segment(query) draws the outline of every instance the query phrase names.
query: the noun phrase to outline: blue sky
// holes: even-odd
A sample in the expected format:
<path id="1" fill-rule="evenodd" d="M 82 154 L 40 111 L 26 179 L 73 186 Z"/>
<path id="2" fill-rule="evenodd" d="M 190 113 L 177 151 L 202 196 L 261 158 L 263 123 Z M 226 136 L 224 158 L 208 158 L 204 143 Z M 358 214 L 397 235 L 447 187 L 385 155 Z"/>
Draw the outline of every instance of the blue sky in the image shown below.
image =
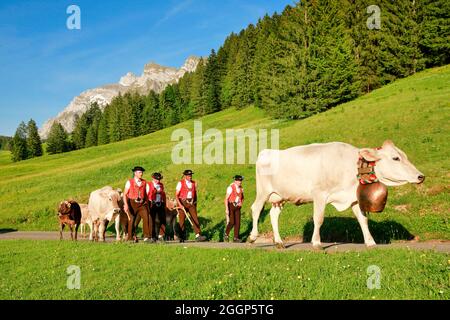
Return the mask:
<path id="1" fill-rule="evenodd" d="M 218 49 L 228 34 L 239 31 L 250 23 L 254 23 L 266 13 L 281 12 L 287 4 L 293 4 L 295 0 L 165 0 L 93 1 L 89 0 L 17 1 L 1 0 L 0 5 L 0 135 L 13 135 L 20 121 L 27 121 L 32 117 L 40 127 L 44 121 L 60 112 L 73 98 L 84 90 L 105 84 L 117 82 L 128 70 L 141 75 L 144 64 L 150 61 L 169 66 L 179 67 L 189 55 L 207 56 L 212 48 Z M 70 30 L 65 26 L 68 16 L 66 8 L 73 3 L 81 8 L 81 30 Z"/>

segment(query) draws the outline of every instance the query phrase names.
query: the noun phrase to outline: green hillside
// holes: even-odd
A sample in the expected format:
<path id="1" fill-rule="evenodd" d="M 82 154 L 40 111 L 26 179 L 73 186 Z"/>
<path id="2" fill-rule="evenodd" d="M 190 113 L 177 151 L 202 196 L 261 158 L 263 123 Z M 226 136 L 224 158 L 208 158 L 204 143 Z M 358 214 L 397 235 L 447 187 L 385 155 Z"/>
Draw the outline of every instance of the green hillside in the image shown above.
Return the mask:
<path id="1" fill-rule="evenodd" d="M 450 134 L 450 65 L 422 72 L 384 87 L 358 99 L 304 120 L 290 121 L 270 120 L 261 109 L 250 107 L 238 111 L 230 109 L 201 118 L 203 129 L 216 128 L 225 133 L 226 128 L 280 128 L 280 148 L 317 142 L 342 141 L 361 147 L 375 147 L 381 145 L 384 140 L 389 139 L 407 153 L 410 159 L 428 178 L 421 186 L 409 185 L 391 189 L 385 212 L 372 215 L 370 228 L 376 241 L 387 242 L 398 239 L 404 240 L 417 236 L 421 239 L 450 239 L 449 214 L 450 206 L 449 185 L 450 151 L 448 138 Z M 68 153 L 37 158 L 16 163 L 0 160 L 0 229 L 9 228 L 24 230 L 57 230 L 56 205 L 60 201 L 69 197 L 85 203 L 91 191 L 106 185 L 122 188 L 134 165 L 143 165 L 147 170 L 147 175 L 153 171 L 162 170 L 166 187 L 173 197 L 175 185 L 183 170 L 188 167 L 194 170 L 196 179 L 199 183 L 199 212 L 204 232 L 214 240 L 220 240 L 224 227 L 223 195 L 234 174 L 239 173 L 246 177 L 244 184 L 247 200 L 244 207 L 244 219 L 241 230 L 245 237 L 250 231 L 250 205 L 254 198 L 255 188 L 254 165 L 173 165 L 171 159 L 171 151 L 176 142 L 171 142 L 171 134 L 175 128 L 186 128 L 193 131 L 193 121 L 187 121 L 176 126 L 137 138 L 103 146 L 84 149 Z M 350 210 L 340 214 L 329 206 L 322 232 L 324 241 L 353 241 L 362 242 L 362 235 L 357 222 Z M 304 237 L 308 242 L 312 232 L 312 205 L 299 206 L 287 205 L 280 218 L 280 232 L 283 237 Z M 261 231 L 268 232 L 272 229 L 266 212 L 261 219 Z"/>
<path id="2" fill-rule="evenodd" d="M 9 151 L 4 150 L 0 150 L 0 166 L 11 163 L 12 162 L 11 157 L 11 152 Z"/>

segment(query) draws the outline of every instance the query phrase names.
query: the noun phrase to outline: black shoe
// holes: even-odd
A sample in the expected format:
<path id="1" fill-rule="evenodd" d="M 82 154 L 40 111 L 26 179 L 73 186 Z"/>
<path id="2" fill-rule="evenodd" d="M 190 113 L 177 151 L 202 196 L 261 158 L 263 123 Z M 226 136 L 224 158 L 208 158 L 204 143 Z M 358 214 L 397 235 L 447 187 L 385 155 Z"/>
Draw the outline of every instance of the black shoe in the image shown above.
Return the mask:
<path id="1" fill-rule="evenodd" d="M 242 243 L 243 241 L 242 240 L 238 238 L 234 238 L 233 241 L 235 243 Z"/>
<path id="2" fill-rule="evenodd" d="M 186 242 L 185 241 L 184 238 L 179 238 L 179 242 L 182 243 Z"/>
<path id="3" fill-rule="evenodd" d="M 207 238 L 205 236 L 201 235 L 197 237 L 196 237 L 195 241 L 198 242 L 203 242 L 207 240 Z"/>
<path id="4" fill-rule="evenodd" d="M 229 242 L 229 236 L 225 234 L 224 237 L 224 242 Z"/>

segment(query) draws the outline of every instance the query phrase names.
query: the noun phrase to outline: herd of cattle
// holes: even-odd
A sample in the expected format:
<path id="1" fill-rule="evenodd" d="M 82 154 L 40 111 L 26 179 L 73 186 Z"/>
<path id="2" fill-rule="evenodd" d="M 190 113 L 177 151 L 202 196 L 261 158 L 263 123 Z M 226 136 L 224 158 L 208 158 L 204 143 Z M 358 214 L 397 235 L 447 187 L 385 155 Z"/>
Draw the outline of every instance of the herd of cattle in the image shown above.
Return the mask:
<path id="1" fill-rule="evenodd" d="M 357 178 L 358 170 L 357 163 L 362 159 L 373 164 L 373 175 L 382 183 L 388 186 L 398 186 L 408 183 L 421 184 L 426 177 L 408 160 L 408 156 L 388 139 L 380 148 L 357 148 L 347 143 L 335 142 L 294 147 L 284 150 L 263 150 L 258 156 L 256 164 L 256 198 L 252 205 L 253 227 L 249 238 L 250 242 L 255 241 L 258 236 L 258 220 L 266 202 L 271 203 L 270 215 L 274 236 L 274 241 L 277 246 L 284 247 L 278 228 L 278 219 L 285 202 L 297 205 L 313 201 L 313 212 L 314 228 L 312 243 L 314 247 L 321 247 L 320 228 L 323 222 L 326 204 L 332 204 L 339 212 L 351 207 L 361 227 L 366 245 L 371 246 L 376 244 L 369 231 L 367 213 L 362 211 L 358 203 L 357 190 L 360 182 Z M 63 225 L 68 223 L 71 228 L 75 225 L 87 224 L 91 227 L 90 239 L 104 239 L 104 233 L 108 223 L 114 220 L 116 225 L 116 238 L 120 239 L 120 225 L 124 231 L 129 220 L 121 202 L 121 191 L 107 186 L 90 194 L 89 204 L 79 206 L 75 203 L 66 201 L 60 204 L 60 213 L 76 211 L 76 215 L 68 218 L 61 215 L 61 238 Z M 170 207 L 174 201 L 169 201 L 166 210 L 167 226 L 175 226 L 177 211 Z"/>
<path id="2" fill-rule="evenodd" d="M 66 224 L 70 229 L 72 240 L 77 240 L 78 227 L 81 227 L 81 233 L 84 238 L 87 224 L 90 229 L 89 240 L 101 241 L 105 241 L 105 233 L 109 223 L 113 221 L 115 224 L 116 240 L 124 240 L 127 236 L 128 224 L 132 219 L 124 210 L 124 206 L 122 196 L 122 190 L 107 186 L 100 189 L 93 191 L 90 195 L 88 204 L 79 204 L 73 200 L 67 200 L 60 203 L 58 207 L 58 217 L 60 228 L 60 239 L 63 239 L 63 231 Z M 171 233 L 167 233 L 168 237 L 177 238 L 175 231 L 176 219 L 178 213 L 176 207 L 176 201 L 173 199 L 169 199 L 165 207 L 166 217 L 166 226 L 172 229 Z M 156 223 L 160 223 L 157 218 Z"/>

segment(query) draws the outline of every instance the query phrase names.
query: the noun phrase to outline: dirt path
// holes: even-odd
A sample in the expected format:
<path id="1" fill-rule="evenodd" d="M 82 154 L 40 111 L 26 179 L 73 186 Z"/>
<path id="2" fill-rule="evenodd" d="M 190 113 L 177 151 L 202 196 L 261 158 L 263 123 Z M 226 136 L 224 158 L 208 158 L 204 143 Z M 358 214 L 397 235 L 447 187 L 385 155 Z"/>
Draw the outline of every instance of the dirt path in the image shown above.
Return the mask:
<path id="1" fill-rule="evenodd" d="M 170 241 L 165 244 L 188 247 L 211 248 L 228 248 L 251 249 L 256 248 L 270 250 L 277 250 L 272 243 L 268 242 L 258 241 L 254 244 L 242 243 L 206 242 L 200 243 L 189 241 L 184 243 L 180 243 L 175 241 Z M 417 250 L 432 250 L 446 253 L 450 253 L 450 241 L 429 241 L 427 242 L 403 242 L 388 244 L 380 244 L 376 246 L 377 249 L 396 248 L 407 248 Z M 26 231 L 12 231 L 10 232 L 0 232 L 0 240 L 22 239 L 33 240 L 59 240 L 59 232 Z M 359 251 L 368 250 L 364 244 L 346 243 L 323 243 L 323 248 L 327 253 L 353 251 Z M 314 250 L 310 243 L 294 242 L 285 242 L 286 250 Z M 65 241 L 70 239 L 70 234 L 65 231 L 64 236 Z M 115 241 L 114 237 L 108 236 L 106 242 L 111 242 Z M 81 238 L 80 241 L 88 241 Z"/>

